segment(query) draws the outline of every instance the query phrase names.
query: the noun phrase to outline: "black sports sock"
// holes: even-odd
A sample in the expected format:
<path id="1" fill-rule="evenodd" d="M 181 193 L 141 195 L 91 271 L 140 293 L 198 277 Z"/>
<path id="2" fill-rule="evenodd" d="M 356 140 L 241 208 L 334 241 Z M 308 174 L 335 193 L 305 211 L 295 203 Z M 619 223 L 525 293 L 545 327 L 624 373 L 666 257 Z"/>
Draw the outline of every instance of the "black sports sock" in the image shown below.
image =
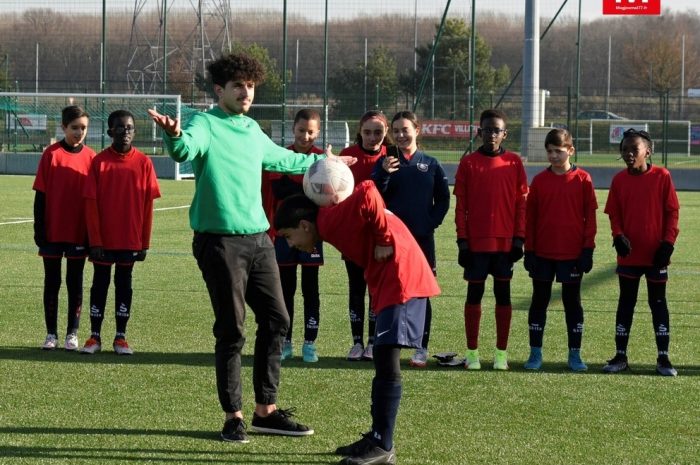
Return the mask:
<path id="1" fill-rule="evenodd" d="M 90 309 L 91 335 L 100 340 L 101 327 L 104 317 L 104 311 L 106 303 L 111 273 L 111 265 L 104 265 L 93 263 L 94 272 L 93 275 L 93 280 L 90 292 Z"/>
<path id="2" fill-rule="evenodd" d="M 127 324 L 130 317 L 130 312 L 133 294 L 132 283 L 132 277 L 133 265 L 116 265 L 114 278 L 115 288 L 115 307 L 116 333 L 120 336 L 125 337 Z"/>
<path id="3" fill-rule="evenodd" d="M 532 280 L 533 292 L 528 314 L 529 339 L 530 347 L 534 347 L 541 348 L 543 344 L 543 336 L 546 323 L 547 309 L 551 296 L 552 281 L 544 281 Z"/>
<path id="4" fill-rule="evenodd" d="M 372 405 L 371 409 L 372 417 L 372 437 L 384 450 L 390 450 L 393 446 L 393 434 L 402 393 L 402 387 L 399 361 L 400 357 L 400 347 L 380 345 L 374 349 L 375 376 L 372 382 Z"/>
<path id="5" fill-rule="evenodd" d="M 319 285 L 318 278 L 320 269 L 316 266 L 302 266 L 301 277 L 301 282 L 304 311 L 304 338 L 305 342 L 314 342 L 317 338 L 319 329 L 320 309 Z"/>
<path id="6" fill-rule="evenodd" d="M 615 336 L 616 350 L 618 354 L 626 355 L 630 332 L 633 320 L 634 310 L 636 305 L 639 285 L 639 278 L 630 278 L 619 276 L 619 283 L 620 293 L 616 315 L 616 323 Z"/>
<path id="7" fill-rule="evenodd" d="M 670 319 L 666 297 L 666 283 L 652 282 L 647 281 L 648 297 L 648 301 L 651 311 L 657 349 L 659 356 L 668 356 L 670 341 Z"/>
<path id="8" fill-rule="evenodd" d="M 570 349 L 580 349 L 581 345 L 584 323 L 583 309 L 581 305 L 580 292 L 580 282 L 573 283 L 562 283 L 562 299 L 565 313 L 565 317 L 567 329 L 568 345 Z"/>

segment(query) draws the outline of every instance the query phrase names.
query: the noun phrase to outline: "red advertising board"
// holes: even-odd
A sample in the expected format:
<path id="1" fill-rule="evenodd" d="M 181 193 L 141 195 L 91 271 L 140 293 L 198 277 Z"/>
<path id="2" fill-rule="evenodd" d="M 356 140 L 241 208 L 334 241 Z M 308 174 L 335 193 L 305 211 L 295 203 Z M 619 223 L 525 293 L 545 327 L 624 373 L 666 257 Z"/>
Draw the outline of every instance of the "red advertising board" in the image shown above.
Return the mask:
<path id="1" fill-rule="evenodd" d="M 661 0 L 603 0 L 603 15 L 661 15 Z"/>

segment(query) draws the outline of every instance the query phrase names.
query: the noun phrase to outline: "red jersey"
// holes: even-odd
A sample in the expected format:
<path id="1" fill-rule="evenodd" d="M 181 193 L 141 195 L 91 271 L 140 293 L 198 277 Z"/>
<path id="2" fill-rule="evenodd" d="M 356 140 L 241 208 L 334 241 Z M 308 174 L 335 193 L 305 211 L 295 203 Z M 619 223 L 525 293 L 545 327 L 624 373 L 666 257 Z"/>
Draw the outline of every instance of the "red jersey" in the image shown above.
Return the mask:
<path id="1" fill-rule="evenodd" d="M 272 182 L 278 180 L 284 176 L 288 176 L 293 182 L 298 183 L 301 187 L 303 184 L 303 174 L 291 175 L 287 175 L 276 172 L 262 171 L 262 199 L 263 205 L 270 227 L 267 234 L 273 239 L 276 234 L 274 227 L 274 215 L 280 202 L 284 199 L 279 199 L 275 197 L 272 187 Z M 323 154 L 325 151 L 313 145 L 307 154 Z M 295 150 L 294 143 L 286 148 L 293 151 Z"/>
<path id="2" fill-rule="evenodd" d="M 458 239 L 467 239 L 470 250 L 477 252 L 510 252 L 513 237 L 525 237 L 526 201 L 528 190 L 526 173 L 519 155 L 508 151 L 492 156 L 486 155 L 478 150 L 461 158 L 455 178 L 454 192 L 456 199 L 455 221 Z"/>
<path id="3" fill-rule="evenodd" d="M 84 145 L 78 153 L 67 152 L 58 141 L 46 148 L 41 157 L 33 187 L 35 191 L 43 192 L 46 197 L 45 220 L 46 238 L 47 242 L 62 242 L 74 244 L 85 244 L 87 240 L 87 231 L 82 193 L 91 163 L 96 153 L 90 148 Z"/>
<path id="4" fill-rule="evenodd" d="M 356 185 L 363 181 L 371 179 L 371 174 L 378 159 L 386 155 L 387 151 L 387 147 L 383 144 L 378 153 L 375 154 L 366 152 L 359 144 L 354 144 L 345 148 L 340 152 L 339 156 L 349 156 L 357 158 L 357 162 L 349 167 L 352 172 L 354 177 L 354 181 Z"/>
<path id="5" fill-rule="evenodd" d="M 337 205 L 320 208 L 317 220 L 317 227 L 320 239 L 333 245 L 346 257 L 364 269 L 364 276 L 372 299 L 375 315 L 390 306 L 404 303 L 412 298 L 432 297 L 439 294 L 440 290 L 436 280 L 419 246 L 408 229 L 400 219 L 386 209 L 383 199 L 372 181 L 364 181 L 358 185 L 349 197 Z M 394 254 L 384 261 L 374 260 L 375 245 L 394 246 Z"/>
<path id="6" fill-rule="evenodd" d="M 152 206 L 153 200 L 160 197 L 159 187 L 152 161 L 145 154 L 134 148 L 125 154 L 120 154 L 110 147 L 98 154 L 94 159 L 87 178 L 83 195 L 86 199 L 95 199 L 97 204 L 102 247 L 111 250 L 142 250 L 147 247 L 149 238 L 144 237 L 144 222 L 152 216 L 146 210 L 146 205 Z"/>
<path id="7" fill-rule="evenodd" d="M 630 240 L 631 252 L 627 257 L 617 257 L 618 265 L 629 266 L 652 266 L 653 257 L 661 242 L 665 241 L 674 244 L 678 235 L 679 203 L 670 173 L 664 168 L 649 164 L 649 169 L 640 175 L 631 175 L 626 168 L 615 176 L 612 181 L 604 211 L 609 216 L 613 237 L 623 234 Z"/>
<path id="8" fill-rule="evenodd" d="M 525 250 L 532 251 L 538 256 L 553 260 L 571 260 L 579 258 L 582 248 L 594 248 L 596 231 L 596 210 L 598 206 L 591 177 L 587 172 L 575 166 L 566 173 L 559 175 L 547 169 L 535 176 L 530 186 L 526 209 L 527 213 Z"/>

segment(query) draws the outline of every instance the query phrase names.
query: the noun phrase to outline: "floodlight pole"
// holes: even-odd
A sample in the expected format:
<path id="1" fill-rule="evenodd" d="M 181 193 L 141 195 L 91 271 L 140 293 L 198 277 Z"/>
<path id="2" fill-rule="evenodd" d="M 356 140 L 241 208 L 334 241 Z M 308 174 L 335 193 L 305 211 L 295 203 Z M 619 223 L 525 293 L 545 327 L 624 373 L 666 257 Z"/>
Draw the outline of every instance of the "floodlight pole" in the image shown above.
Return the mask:
<path id="1" fill-rule="evenodd" d="M 475 96 L 476 52 L 476 29 L 475 17 L 476 7 L 476 0 L 472 0 L 471 5 L 471 31 L 469 58 L 470 59 L 469 72 L 469 145 L 468 150 L 470 154 L 473 150 L 473 146 L 475 134 L 472 130 L 474 121 L 475 103 Z"/>
<path id="2" fill-rule="evenodd" d="M 285 147 L 286 123 L 286 109 L 287 87 L 287 36 L 288 32 L 287 21 L 287 0 L 283 0 L 283 25 L 282 58 L 282 107 L 281 123 L 282 128 L 281 135 L 281 145 Z"/>
<path id="3" fill-rule="evenodd" d="M 522 118 L 521 143 L 521 153 L 526 159 L 529 155 L 531 129 L 537 126 L 539 101 L 539 0 L 527 0 L 525 7 L 525 16 L 523 62 Z"/>
<path id="4" fill-rule="evenodd" d="M 578 146 L 579 136 L 579 130 L 578 117 L 580 101 L 580 71 L 581 49 L 581 13 L 582 9 L 581 4 L 581 0 L 579 0 L 578 9 L 577 43 L 576 44 L 577 48 L 576 67 L 576 80 L 574 122 L 574 144 Z M 577 151 L 574 154 L 574 161 L 577 161 Z M 589 142 L 592 149 L 592 141 Z"/>

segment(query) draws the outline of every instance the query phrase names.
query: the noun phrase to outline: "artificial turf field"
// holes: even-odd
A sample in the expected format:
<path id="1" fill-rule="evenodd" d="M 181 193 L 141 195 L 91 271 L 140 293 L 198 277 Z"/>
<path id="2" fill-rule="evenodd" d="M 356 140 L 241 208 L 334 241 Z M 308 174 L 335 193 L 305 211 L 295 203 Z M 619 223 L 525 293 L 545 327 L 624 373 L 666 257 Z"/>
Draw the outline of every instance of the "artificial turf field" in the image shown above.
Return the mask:
<path id="1" fill-rule="evenodd" d="M 218 441 L 223 418 L 216 396 L 213 363 L 212 313 L 206 289 L 191 254 L 187 209 L 194 189 L 192 181 L 160 181 L 163 197 L 156 201 L 152 245 L 146 262 L 137 264 L 134 273 L 134 299 L 127 337 L 136 355 L 119 358 L 109 350 L 92 356 L 38 350 L 45 336 L 42 307 L 43 269 L 32 239 L 33 176 L 0 176 L 0 464 L 335 464 L 334 448 L 353 441 L 369 428 L 369 394 L 373 371 L 371 363 L 344 361 L 351 344 L 345 269 L 335 248 L 325 247 L 326 264 L 321 270 L 321 327 L 318 342 L 320 362 L 304 364 L 299 357 L 303 333 L 300 317 L 294 326 L 295 358 L 282 364 L 279 406 L 296 408 L 298 419 L 316 429 L 316 435 L 304 438 L 281 438 L 253 434 L 246 446 Z M 542 373 L 525 372 L 521 367 L 528 354 L 527 317 L 531 288 L 521 262 L 517 263 L 512 284 L 513 317 L 509 349 L 510 372 L 497 372 L 490 369 L 495 341 L 492 292 L 489 280 L 484 298 L 480 343 L 483 371 L 439 367 L 432 362 L 423 370 L 408 367 L 409 350 L 402 355 L 404 390 L 395 437 L 399 464 L 691 464 L 700 462 L 700 252 L 700 193 L 679 192 L 681 207 L 680 234 L 672 261 L 667 295 L 671 314 L 671 359 L 679 372 L 677 379 L 655 376 L 655 345 L 644 284 L 641 288 L 629 349 L 631 372 L 619 375 L 602 375 L 601 366 L 614 354 L 614 326 L 617 286 L 608 220 L 602 211 L 608 191 L 598 193 L 598 238 L 593 271 L 585 277 L 582 290 L 585 321 L 582 355 L 590 371 L 575 375 L 566 368 L 566 334 L 560 297 L 556 285 L 548 315 Z M 430 352 L 465 351 L 463 308 L 466 287 L 456 260 L 453 209 L 437 232 L 438 277 L 443 293 L 435 299 Z M 243 369 L 245 414 L 249 421 L 253 410 L 251 360 L 254 320 L 250 311 Z M 111 291 L 102 333 L 108 350 L 114 325 Z M 59 317 L 59 342 L 64 340 L 66 294 L 62 287 Z M 89 335 L 89 315 L 84 310 L 79 337 L 82 344 Z M 89 263 L 85 275 L 85 308 L 92 275 Z"/>

